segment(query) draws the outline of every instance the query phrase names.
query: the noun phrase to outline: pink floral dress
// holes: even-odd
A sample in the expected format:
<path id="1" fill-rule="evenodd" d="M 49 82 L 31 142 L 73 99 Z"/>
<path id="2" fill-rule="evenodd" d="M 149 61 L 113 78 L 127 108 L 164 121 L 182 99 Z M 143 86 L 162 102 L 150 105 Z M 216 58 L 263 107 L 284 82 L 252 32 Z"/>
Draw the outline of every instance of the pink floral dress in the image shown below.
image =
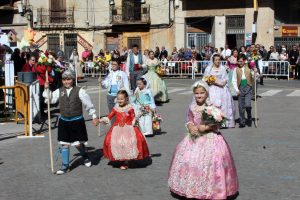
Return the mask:
<path id="1" fill-rule="evenodd" d="M 177 145 L 170 168 L 169 173 L 168 185 L 169 185 L 171 191 L 179 195 L 187 198 L 204 199 L 225 199 L 229 196 L 235 195 L 238 191 L 238 179 L 236 170 L 229 146 L 223 137 L 220 133 L 211 132 L 194 140 L 187 136 Z M 193 123 L 195 126 L 201 124 L 201 115 L 202 107 L 198 106 L 194 101 L 190 106 L 188 112 L 187 123 Z"/>

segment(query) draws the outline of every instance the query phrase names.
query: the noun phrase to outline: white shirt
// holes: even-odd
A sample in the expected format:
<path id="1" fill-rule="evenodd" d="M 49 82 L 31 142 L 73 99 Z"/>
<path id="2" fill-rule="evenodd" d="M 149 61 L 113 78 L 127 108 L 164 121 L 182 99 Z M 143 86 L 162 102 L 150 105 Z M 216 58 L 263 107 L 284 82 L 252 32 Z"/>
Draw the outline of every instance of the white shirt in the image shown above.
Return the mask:
<path id="1" fill-rule="evenodd" d="M 237 83 L 237 71 L 236 73 L 237 68 L 235 68 L 233 72 L 232 81 L 232 85 L 233 83 L 234 88 L 238 94 L 239 91 Z M 245 68 L 243 66 L 242 71 L 242 80 L 245 80 L 246 78 L 245 72 Z M 252 69 L 251 72 L 252 78 L 254 78 L 254 72 Z"/>
<path id="2" fill-rule="evenodd" d="M 97 118 L 96 111 L 90 97 L 86 92 L 84 89 L 80 88 L 79 93 L 79 97 L 82 102 L 82 103 L 85 108 L 85 109 L 88 113 L 93 119 Z M 58 102 L 59 100 L 60 94 L 59 89 L 57 89 L 53 92 L 49 91 L 50 95 L 50 104 L 54 104 Z M 43 95 L 43 96 L 45 99 L 45 103 L 49 102 L 48 101 L 48 95 L 47 90 L 44 90 Z M 67 89 L 66 88 L 67 94 L 69 96 L 71 91 L 73 88 L 74 87 Z"/>
<path id="3" fill-rule="evenodd" d="M 279 53 L 277 52 L 273 52 L 270 54 L 270 58 L 268 59 L 273 60 L 274 60 L 278 61 L 279 59 Z"/>
<path id="4" fill-rule="evenodd" d="M 130 53 L 129 53 L 127 58 L 126 67 L 126 73 L 129 77 L 130 73 L 129 70 L 130 66 L 129 68 L 130 62 Z M 132 52 L 134 60 L 134 64 L 138 64 L 139 62 L 139 52 L 137 55 L 133 53 Z M 145 62 L 145 58 L 146 57 L 142 56 L 142 63 L 143 61 L 142 67 L 144 68 L 148 67 L 144 64 Z"/>
<path id="5" fill-rule="evenodd" d="M 231 50 L 229 49 L 225 49 L 222 51 L 222 55 L 225 60 L 226 57 L 230 57 L 231 55 Z"/>
<path id="6" fill-rule="evenodd" d="M 117 75 L 118 73 L 114 71 L 109 72 L 112 73 L 112 78 L 111 82 L 112 80 L 111 85 L 117 85 Z"/>
<path id="7" fill-rule="evenodd" d="M 120 70 L 116 70 L 118 71 L 110 71 L 110 72 L 106 78 L 101 82 L 103 88 L 108 89 L 109 92 L 112 85 L 116 85 L 118 86 L 118 90 L 123 89 L 125 89 L 128 93 L 130 96 L 129 82 L 128 77 L 126 73 Z"/>

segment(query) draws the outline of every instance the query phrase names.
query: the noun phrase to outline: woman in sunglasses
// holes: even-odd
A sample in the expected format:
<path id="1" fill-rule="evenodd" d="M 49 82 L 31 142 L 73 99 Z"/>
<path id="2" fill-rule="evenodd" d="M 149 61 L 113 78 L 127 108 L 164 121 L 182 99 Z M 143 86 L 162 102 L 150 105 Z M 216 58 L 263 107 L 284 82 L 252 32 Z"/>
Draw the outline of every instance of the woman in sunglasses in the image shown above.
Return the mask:
<path id="1" fill-rule="evenodd" d="M 34 56 L 30 56 L 29 60 L 24 65 L 22 69 L 22 72 L 32 72 L 34 67 L 36 64 L 36 58 Z"/>

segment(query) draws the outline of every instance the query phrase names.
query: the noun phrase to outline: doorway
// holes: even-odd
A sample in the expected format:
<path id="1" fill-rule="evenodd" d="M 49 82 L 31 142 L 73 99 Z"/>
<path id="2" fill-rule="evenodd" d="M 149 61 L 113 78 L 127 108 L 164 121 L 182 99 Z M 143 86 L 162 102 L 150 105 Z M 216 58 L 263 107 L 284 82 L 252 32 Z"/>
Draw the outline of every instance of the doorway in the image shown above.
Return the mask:
<path id="1" fill-rule="evenodd" d="M 226 37 L 226 45 L 227 43 L 230 49 L 236 48 L 239 48 L 244 45 L 244 35 L 242 34 L 227 34 Z"/>
<path id="2" fill-rule="evenodd" d="M 77 34 L 69 33 L 71 34 L 64 34 L 64 46 L 65 60 L 68 61 L 69 61 L 69 59 L 74 49 L 77 49 Z"/>

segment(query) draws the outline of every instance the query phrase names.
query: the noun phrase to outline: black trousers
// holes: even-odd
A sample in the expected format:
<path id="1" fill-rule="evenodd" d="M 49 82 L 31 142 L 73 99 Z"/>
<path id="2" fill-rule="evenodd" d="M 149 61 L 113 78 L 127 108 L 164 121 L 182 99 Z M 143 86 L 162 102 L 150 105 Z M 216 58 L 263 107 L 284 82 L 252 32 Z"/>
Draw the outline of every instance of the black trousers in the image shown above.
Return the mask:
<path id="1" fill-rule="evenodd" d="M 295 79 L 296 79 L 300 80 L 300 64 L 297 64 L 295 67 Z"/>
<path id="2" fill-rule="evenodd" d="M 39 106 L 40 114 L 43 114 L 44 112 L 45 105 L 44 100 L 45 100 L 43 96 L 44 88 L 44 86 L 42 85 L 40 85 L 39 100 Z"/>

